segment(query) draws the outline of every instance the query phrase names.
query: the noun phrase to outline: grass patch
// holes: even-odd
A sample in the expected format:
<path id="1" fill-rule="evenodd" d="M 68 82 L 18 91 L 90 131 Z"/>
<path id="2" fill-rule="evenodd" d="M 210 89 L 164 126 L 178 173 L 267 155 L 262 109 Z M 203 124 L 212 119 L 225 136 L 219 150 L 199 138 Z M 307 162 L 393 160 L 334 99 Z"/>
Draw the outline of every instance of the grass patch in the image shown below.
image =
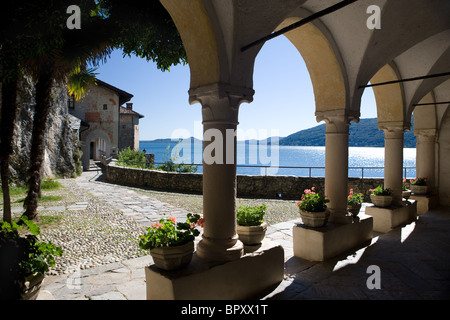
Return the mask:
<path id="1" fill-rule="evenodd" d="M 41 183 L 41 190 L 48 190 L 46 191 L 53 190 L 58 190 L 61 186 L 61 185 L 57 180 L 49 178 L 45 178 Z"/>
<path id="2" fill-rule="evenodd" d="M 27 187 L 19 186 L 15 186 L 11 187 L 10 185 L 10 195 L 11 197 L 16 196 L 18 196 L 26 194 L 28 192 L 28 188 Z M 0 196 L 3 197 L 3 193 L 1 189 L 0 192 Z"/>
<path id="3" fill-rule="evenodd" d="M 58 201 L 62 199 L 62 196 L 46 195 L 45 195 L 40 198 L 38 198 L 38 202 L 40 203 L 44 202 Z M 25 198 L 21 198 L 13 202 L 17 203 L 23 203 L 25 200 Z"/>
<path id="4" fill-rule="evenodd" d="M 37 226 L 39 226 L 42 230 L 51 229 L 59 226 L 63 219 L 63 215 L 45 215 L 41 213 L 40 212 L 37 217 L 35 222 Z"/>
<path id="5" fill-rule="evenodd" d="M 62 198 L 62 196 L 58 195 L 54 196 L 56 195 L 45 195 L 38 199 L 39 202 L 43 202 L 60 201 Z"/>

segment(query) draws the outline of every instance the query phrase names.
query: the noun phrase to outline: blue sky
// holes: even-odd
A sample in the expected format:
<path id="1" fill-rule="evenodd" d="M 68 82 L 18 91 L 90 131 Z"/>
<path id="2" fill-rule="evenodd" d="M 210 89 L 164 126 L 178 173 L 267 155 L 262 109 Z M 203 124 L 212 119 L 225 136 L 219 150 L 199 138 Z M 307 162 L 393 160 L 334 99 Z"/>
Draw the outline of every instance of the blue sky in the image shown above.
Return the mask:
<path id="1" fill-rule="evenodd" d="M 314 96 L 309 74 L 301 56 L 295 48 L 283 35 L 266 43 L 257 57 L 253 77 L 255 94 L 253 102 L 249 104 L 241 104 L 239 113 L 238 140 L 249 138 L 250 133 L 255 133 L 258 139 L 263 139 L 269 136 L 278 135 L 283 137 L 301 130 L 318 125 L 314 115 Z M 174 136 L 185 138 L 192 136 L 201 139 L 201 104 L 188 105 L 188 93 L 190 81 L 189 66 L 180 65 L 171 67 L 170 72 L 163 72 L 157 69 L 155 64 L 136 57 L 123 57 L 121 52 L 115 51 L 104 65 L 99 65 L 97 78 L 134 95 L 132 101 L 134 110 L 145 116 L 140 121 L 140 140 L 151 140 L 159 138 L 170 138 Z M 376 106 L 372 88 L 367 88 L 363 96 L 361 106 L 361 118 L 376 118 Z"/>

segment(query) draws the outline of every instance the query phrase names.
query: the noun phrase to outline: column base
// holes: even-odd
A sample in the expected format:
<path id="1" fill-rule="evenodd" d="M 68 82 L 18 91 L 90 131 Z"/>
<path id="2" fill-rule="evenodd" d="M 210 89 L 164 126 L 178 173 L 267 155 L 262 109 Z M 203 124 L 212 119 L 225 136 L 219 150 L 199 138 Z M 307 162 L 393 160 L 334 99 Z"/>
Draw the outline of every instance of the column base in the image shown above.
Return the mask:
<path id="1" fill-rule="evenodd" d="M 417 202 L 413 200 L 414 201 L 405 201 L 402 206 L 394 206 L 383 208 L 370 205 L 365 208 L 365 214 L 373 217 L 373 231 L 385 233 L 390 231 L 395 228 L 409 223 L 417 219 Z"/>
<path id="2" fill-rule="evenodd" d="M 424 214 L 430 210 L 435 208 L 438 207 L 439 200 L 437 195 L 411 195 L 409 199 L 413 200 L 417 202 L 417 215 L 420 215 Z"/>
<path id="3" fill-rule="evenodd" d="M 145 268 L 146 280 L 147 300 L 228 300 L 259 299 L 274 290 L 284 278 L 284 249 L 278 245 L 267 249 L 244 255 L 239 259 L 218 265 L 211 265 L 198 258 L 195 252 L 190 266 L 181 270 L 169 272 L 161 270 L 152 265 Z"/>
<path id="4" fill-rule="evenodd" d="M 293 246 L 294 256 L 311 261 L 324 261 L 355 248 L 359 248 L 371 242 L 372 236 L 373 218 L 364 214 L 360 214 L 352 223 L 344 224 L 337 224 L 329 223 L 323 227 L 319 228 L 310 228 L 300 224 L 293 227 Z"/>
<path id="5" fill-rule="evenodd" d="M 208 263 L 213 264 L 215 263 L 218 264 L 239 259 L 244 253 L 244 247 L 243 243 L 239 240 L 236 234 L 234 238 L 225 240 L 208 238 L 203 236 L 199 242 L 197 246 L 197 250 L 196 255 L 201 259 Z"/>

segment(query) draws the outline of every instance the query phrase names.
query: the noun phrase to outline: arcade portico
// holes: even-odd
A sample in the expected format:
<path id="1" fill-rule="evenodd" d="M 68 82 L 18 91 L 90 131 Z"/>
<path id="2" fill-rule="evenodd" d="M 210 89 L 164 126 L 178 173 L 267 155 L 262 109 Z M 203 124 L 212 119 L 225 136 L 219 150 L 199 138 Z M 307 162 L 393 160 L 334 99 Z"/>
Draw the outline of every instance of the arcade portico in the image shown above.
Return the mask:
<path id="1" fill-rule="evenodd" d="M 442 206 L 450 206 L 450 75 L 450 4 L 447 0 L 343 1 L 340 8 L 321 15 L 321 11 L 337 4 L 337 0 L 312 1 L 306 0 L 161 0 L 179 30 L 187 53 L 191 75 L 188 101 L 201 104 L 204 130 L 215 129 L 225 134 L 226 130 L 236 130 L 239 123 L 239 110 L 253 99 L 253 69 L 255 60 L 265 41 L 247 46 L 274 32 L 315 15 L 320 16 L 284 34 L 298 50 L 306 63 L 314 89 L 316 119 L 326 123 L 326 151 L 325 194 L 330 201 L 328 206 L 331 213 L 329 231 L 319 231 L 318 242 L 304 242 L 312 238 L 302 230 L 294 233 L 294 245 L 307 246 L 313 251 L 305 254 L 324 259 L 356 247 L 371 238 L 374 217 L 369 216 L 354 222 L 347 214 L 348 176 L 348 137 L 350 123 L 359 121 L 361 97 L 369 82 L 373 87 L 376 100 L 379 129 L 385 132 L 385 186 L 394 191 L 394 204 L 387 214 L 395 214 L 396 210 L 407 210 L 406 219 L 415 219 L 417 205 L 407 205 L 401 196 L 403 156 L 403 132 L 411 129 L 411 114 L 414 118 L 414 132 L 417 137 L 417 176 L 428 176 L 432 194 L 413 200 L 426 205 L 437 202 Z M 236 234 L 235 208 L 236 186 L 236 164 L 225 160 L 221 163 L 203 164 L 204 233 L 197 247 L 196 256 L 200 267 L 175 275 L 169 275 L 148 269 L 147 285 L 152 287 L 151 298 L 174 298 L 201 275 L 203 283 L 209 283 L 204 298 L 208 298 L 207 291 L 216 291 L 211 296 L 229 299 L 242 299 L 263 291 L 280 282 L 283 276 L 283 252 L 280 246 L 264 248 L 256 255 L 246 254 Z M 235 158 L 236 139 L 224 142 L 223 157 L 229 160 L 230 146 Z M 232 278 L 234 291 L 224 290 Z"/>

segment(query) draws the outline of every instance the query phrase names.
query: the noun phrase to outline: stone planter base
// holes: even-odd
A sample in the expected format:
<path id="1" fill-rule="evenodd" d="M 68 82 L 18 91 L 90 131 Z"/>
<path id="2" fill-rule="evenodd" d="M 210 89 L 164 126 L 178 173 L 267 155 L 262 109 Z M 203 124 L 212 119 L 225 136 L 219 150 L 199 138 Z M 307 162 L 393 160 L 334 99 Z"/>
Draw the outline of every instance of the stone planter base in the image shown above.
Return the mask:
<path id="1" fill-rule="evenodd" d="M 323 261 L 327 260 L 354 248 L 360 248 L 370 242 L 372 238 L 373 217 L 361 214 L 359 219 L 355 219 L 353 223 L 345 224 L 337 224 L 329 223 L 325 226 L 317 229 L 304 227 L 301 223 L 293 227 L 293 246 L 294 256 L 311 261 Z"/>
<path id="2" fill-rule="evenodd" d="M 152 257 L 156 266 L 157 267 L 164 270 L 174 270 L 182 268 L 189 264 L 192 258 L 194 250 L 194 242 L 192 241 L 180 246 L 171 247 L 155 248 L 150 250 L 150 254 Z"/>
<path id="3" fill-rule="evenodd" d="M 415 200 L 417 203 L 417 215 L 421 215 L 424 214 L 430 210 L 438 207 L 439 205 L 439 200 L 437 195 L 411 195 L 410 200 Z"/>
<path id="4" fill-rule="evenodd" d="M 412 222 L 417 219 L 417 202 L 409 200 L 404 206 L 393 208 L 382 208 L 374 206 L 367 206 L 365 209 L 365 214 L 373 217 L 373 230 L 377 232 L 381 232 L 383 233 L 388 232 L 395 228 Z"/>
<path id="5" fill-rule="evenodd" d="M 157 268 L 153 265 L 145 268 L 146 280 L 147 300 L 231 300 L 260 299 L 275 289 L 284 278 L 284 251 L 280 244 L 269 248 L 245 255 L 238 259 L 218 265 L 207 264 L 197 257 L 195 253 L 191 262 L 186 268 L 176 271 L 168 272 Z"/>

